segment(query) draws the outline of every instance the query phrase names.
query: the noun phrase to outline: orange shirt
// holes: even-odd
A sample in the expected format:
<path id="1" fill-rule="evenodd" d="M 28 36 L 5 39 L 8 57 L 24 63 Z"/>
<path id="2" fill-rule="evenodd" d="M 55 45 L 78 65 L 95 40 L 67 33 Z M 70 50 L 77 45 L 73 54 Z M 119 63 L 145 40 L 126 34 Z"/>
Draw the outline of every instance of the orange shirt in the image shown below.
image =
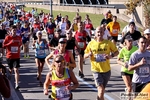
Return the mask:
<path id="1" fill-rule="evenodd" d="M 107 26 L 107 29 L 109 29 L 111 36 L 118 36 L 118 34 L 120 30 L 120 24 L 117 22 L 109 22 Z"/>
<path id="2" fill-rule="evenodd" d="M 20 46 L 22 45 L 22 41 L 20 36 L 16 36 L 14 37 L 10 35 L 6 36 L 6 37 L 3 43 L 3 47 L 6 48 L 6 58 L 13 59 L 21 58 L 20 57 Z"/>

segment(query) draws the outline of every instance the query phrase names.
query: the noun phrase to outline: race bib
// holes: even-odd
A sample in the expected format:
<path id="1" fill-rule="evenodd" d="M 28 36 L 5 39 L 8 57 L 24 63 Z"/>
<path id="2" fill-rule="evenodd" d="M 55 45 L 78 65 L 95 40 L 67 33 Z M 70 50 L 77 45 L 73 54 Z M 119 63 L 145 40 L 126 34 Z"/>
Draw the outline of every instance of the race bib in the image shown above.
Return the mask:
<path id="1" fill-rule="evenodd" d="M 105 59 L 104 54 L 96 54 L 95 57 L 95 61 L 98 62 L 105 62 L 106 61 L 106 57 Z"/>
<path id="2" fill-rule="evenodd" d="M 18 53 L 18 47 L 13 47 L 15 46 L 11 47 L 11 53 Z"/>
<path id="3" fill-rule="evenodd" d="M 40 56 L 44 56 L 45 52 L 45 50 L 38 50 L 38 55 Z"/>
<path id="4" fill-rule="evenodd" d="M 24 37 L 28 37 L 28 32 L 25 32 Z"/>
<path id="5" fill-rule="evenodd" d="M 113 29 L 112 33 L 115 34 L 119 33 L 118 32 L 118 30 L 117 29 Z"/>
<path id="6" fill-rule="evenodd" d="M 13 18 L 10 18 L 10 21 L 13 21 Z"/>
<path id="7" fill-rule="evenodd" d="M 63 87 L 57 88 L 56 89 L 56 98 L 69 98 L 70 96 L 70 91 L 66 89 L 66 87 L 64 85 Z"/>
<path id="8" fill-rule="evenodd" d="M 85 44 L 84 42 L 78 42 L 78 44 L 80 48 L 84 48 Z"/>
<path id="9" fill-rule="evenodd" d="M 49 34 L 48 36 L 49 38 L 53 38 L 53 34 Z"/>
<path id="10" fill-rule="evenodd" d="M 150 73 L 150 68 L 148 67 L 143 67 L 139 68 L 139 71 L 140 77 L 148 77 Z"/>
<path id="11" fill-rule="evenodd" d="M 0 43 L 2 43 L 4 40 L 5 39 L 0 39 Z"/>

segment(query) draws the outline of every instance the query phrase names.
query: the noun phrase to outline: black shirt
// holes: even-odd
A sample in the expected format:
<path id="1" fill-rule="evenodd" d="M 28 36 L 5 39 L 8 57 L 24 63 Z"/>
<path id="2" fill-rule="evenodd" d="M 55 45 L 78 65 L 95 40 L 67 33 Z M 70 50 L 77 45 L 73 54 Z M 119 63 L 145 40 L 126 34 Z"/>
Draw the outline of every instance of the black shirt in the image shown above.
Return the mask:
<path id="1" fill-rule="evenodd" d="M 109 18 L 107 19 L 104 18 L 104 20 L 103 18 L 100 24 L 101 25 L 106 23 L 107 24 L 113 20 Z"/>
<path id="2" fill-rule="evenodd" d="M 67 42 L 66 49 L 69 50 L 74 50 L 75 44 L 75 38 L 70 39 L 72 40 L 67 40 Z"/>
<path id="3" fill-rule="evenodd" d="M 133 41 L 134 41 L 138 40 L 141 36 L 141 33 L 140 32 L 135 30 L 134 33 L 127 32 L 122 38 L 121 43 L 122 44 L 123 44 L 126 36 L 129 35 L 132 37 Z"/>
<path id="4" fill-rule="evenodd" d="M 59 39 L 58 39 L 54 37 L 54 38 L 51 39 L 49 43 L 49 44 L 51 47 L 55 47 L 59 45 L 58 44 Z"/>
<path id="5" fill-rule="evenodd" d="M 5 37 L 7 33 L 8 32 L 4 29 L 5 30 L 0 30 L 0 40 L 3 39 L 5 39 Z M 0 42 L 0 48 L 2 48 L 2 43 L 4 42 Z"/>

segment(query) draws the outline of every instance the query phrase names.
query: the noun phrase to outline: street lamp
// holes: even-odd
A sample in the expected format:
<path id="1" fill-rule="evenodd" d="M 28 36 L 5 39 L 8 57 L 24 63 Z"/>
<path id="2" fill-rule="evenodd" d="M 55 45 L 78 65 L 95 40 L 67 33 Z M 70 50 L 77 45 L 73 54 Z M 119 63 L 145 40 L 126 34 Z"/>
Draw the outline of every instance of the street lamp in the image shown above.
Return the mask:
<path id="1" fill-rule="evenodd" d="M 50 0 L 50 16 L 53 17 L 52 6 L 52 2 L 53 4 L 52 0 Z"/>

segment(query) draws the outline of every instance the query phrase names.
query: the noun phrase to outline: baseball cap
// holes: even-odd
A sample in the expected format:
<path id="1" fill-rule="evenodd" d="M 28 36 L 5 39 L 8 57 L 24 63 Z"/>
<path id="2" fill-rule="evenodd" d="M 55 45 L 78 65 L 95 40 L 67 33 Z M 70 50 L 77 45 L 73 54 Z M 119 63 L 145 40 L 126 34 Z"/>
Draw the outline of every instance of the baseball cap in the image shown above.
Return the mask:
<path id="1" fill-rule="evenodd" d="M 41 31 L 37 31 L 36 35 L 42 35 L 42 32 Z"/>
<path id="2" fill-rule="evenodd" d="M 129 23 L 132 22 L 134 22 L 134 19 L 129 19 Z"/>
<path id="3" fill-rule="evenodd" d="M 59 41 L 59 43 L 66 43 L 67 42 L 66 38 L 60 38 Z"/>
<path id="4" fill-rule="evenodd" d="M 146 29 L 144 32 L 144 34 L 150 34 L 150 29 Z"/>
<path id="5" fill-rule="evenodd" d="M 129 35 L 128 35 L 124 38 L 128 40 L 133 40 L 131 36 Z"/>

